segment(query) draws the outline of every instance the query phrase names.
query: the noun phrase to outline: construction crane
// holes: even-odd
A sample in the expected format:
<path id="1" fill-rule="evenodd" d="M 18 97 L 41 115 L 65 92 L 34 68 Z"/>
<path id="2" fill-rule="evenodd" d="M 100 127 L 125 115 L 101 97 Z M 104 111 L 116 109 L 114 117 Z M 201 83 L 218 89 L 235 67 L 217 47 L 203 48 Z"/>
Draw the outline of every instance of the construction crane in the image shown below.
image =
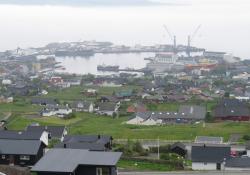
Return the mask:
<path id="1" fill-rule="evenodd" d="M 188 56 L 189 57 L 190 57 L 191 49 L 191 43 L 197 34 L 200 28 L 201 28 L 201 23 L 195 30 L 192 35 L 188 35 L 188 42 L 186 52 Z"/>
<path id="2" fill-rule="evenodd" d="M 176 35 L 172 35 L 170 31 L 167 27 L 166 25 L 163 25 L 164 28 L 167 32 L 169 36 L 169 37 L 173 43 L 173 52 L 175 53 L 179 52 L 177 50 L 176 39 Z"/>

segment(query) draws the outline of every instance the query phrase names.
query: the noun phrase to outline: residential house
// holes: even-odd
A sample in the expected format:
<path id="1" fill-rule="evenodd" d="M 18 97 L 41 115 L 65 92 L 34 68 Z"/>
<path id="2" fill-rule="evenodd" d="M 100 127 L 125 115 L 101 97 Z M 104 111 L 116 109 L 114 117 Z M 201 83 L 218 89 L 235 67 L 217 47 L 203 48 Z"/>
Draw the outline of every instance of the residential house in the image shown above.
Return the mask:
<path id="1" fill-rule="evenodd" d="M 250 119 L 250 110 L 245 102 L 240 101 L 236 99 L 222 99 L 217 105 L 213 111 L 213 115 L 216 120 L 223 120 L 240 121 L 249 121 Z"/>
<path id="2" fill-rule="evenodd" d="M 181 105 L 179 108 L 179 114 L 186 116 L 186 118 L 188 118 L 192 121 L 200 121 L 205 119 L 206 113 L 206 108 L 202 106 L 194 105 Z"/>
<path id="3" fill-rule="evenodd" d="M 129 90 L 125 91 L 126 90 L 118 92 L 115 93 L 115 97 L 118 99 L 130 99 L 133 95 L 133 90 Z"/>
<path id="4" fill-rule="evenodd" d="M 94 110 L 94 104 L 92 102 L 84 101 L 77 101 L 75 102 L 74 102 L 71 106 L 74 111 L 79 112 L 88 112 L 92 113 Z"/>
<path id="5" fill-rule="evenodd" d="M 126 122 L 126 124 L 143 125 L 151 125 L 164 124 L 183 123 L 190 123 L 203 120 L 205 119 L 205 114 L 206 112 L 204 107 L 198 106 L 183 105 L 182 107 L 181 105 L 178 112 L 165 112 L 167 111 L 162 112 L 156 111 L 158 112 L 149 112 L 151 111 L 145 112 L 137 112 L 135 116 L 130 119 L 130 120 Z"/>
<path id="6" fill-rule="evenodd" d="M 110 102 L 115 103 L 119 103 L 120 101 L 120 100 L 113 96 L 101 96 L 99 100 L 101 103 Z"/>
<path id="7" fill-rule="evenodd" d="M 62 106 L 56 105 L 57 106 L 52 105 L 54 106 L 47 106 L 41 111 L 41 115 L 44 117 L 57 116 L 61 118 L 67 117 L 67 116 L 73 112 L 73 111 L 70 107 L 66 106 Z"/>
<path id="8" fill-rule="evenodd" d="M 0 139 L 0 164 L 7 165 L 32 166 L 33 165 L 43 156 L 45 146 L 41 141 L 37 140 L 16 140 L 4 139 Z"/>
<path id="9" fill-rule="evenodd" d="M 31 132 L 40 132 L 44 131 L 48 132 L 49 136 L 49 139 L 57 139 L 63 141 L 65 136 L 66 136 L 68 132 L 67 131 L 66 127 L 64 126 L 37 126 L 29 125 L 31 126 L 27 126 L 26 131 Z"/>
<path id="10" fill-rule="evenodd" d="M 62 148 L 81 149 L 87 149 L 93 151 L 110 151 L 112 148 L 112 143 L 113 139 L 111 136 L 101 135 L 68 135 L 64 138 L 63 142 L 55 146 L 58 148 Z"/>
<path id="11" fill-rule="evenodd" d="M 229 146 L 208 146 L 205 144 L 201 146 L 192 146 L 191 156 L 192 164 L 192 169 L 195 170 L 220 170 L 224 169 L 224 164 L 226 160 L 230 158 L 230 154 L 231 150 Z"/>
<path id="12" fill-rule="evenodd" d="M 180 142 L 175 142 L 177 143 L 172 144 L 170 147 L 171 152 L 175 153 L 185 158 L 187 154 L 187 150 L 185 145 L 184 144 Z"/>
<path id="13" fill-rule="evenodd" d="M 36 98 L 32 98 L 31 101 L 32 104 L 37 105 L 47 106 L 58 105 L 57 100 L 56 99 L 46 98 L 42 98 L 34 97 Z"/>
<path id="14" fill-rule="evenodd" d="M 48 146 L 48 142 L 49 136 L 48 132 L 44 131 L 33 131 L 35 132 L 27 131 L 23 131 L 5 130 L 1 130 L 0 133 L 0 140 L 4 139 L 5 140 L 36 140 L 40 141 L 46 146 Z"/>
<path id="15" fill-rule="evenodd" d="M 195 143 L 208 144 L 223 144 L 223 137 L 218 137 L 204 136 L 197 136 L 195 139 Z"/>
<path id="16" fill-rule="evenodd" d="M 142 112 L 146 112 L 147 110 L 145 105 L 143 104 L 134 104 L 130 106 L 127 108 L 127 113 L 131 113 Z"/>
<path id="17" fill-rule="evenodd" d="M 230 158 L 226 160 L 225 165 L 225 170 L 236 171 L 249 171 L 250 169 L 250 157 L 232 157 L 234 158 Z"/>
<path id="18" fill-rule="evenodd" d="M 118 113 L 118 108 L 119 110 L 120 105 L 116 103 L 99 103 L 97 108 L 96 111 L 97 114 L 102 115 L 113 116 Z"/>
<path id="19" fill-rule="evenodd" d="M 44 157 L 30 170 L 38 175 L 73 175 L 71 174 L 78 175 L 86 174 L 91 175 L 117 175 L 116 165 L 120 158 L 123 153 L 117 152 L 102 152 L 98 151 L 98 152 L 86 150 L 70 149 L 56 149 L 52 149 L 46 153 Z"/>

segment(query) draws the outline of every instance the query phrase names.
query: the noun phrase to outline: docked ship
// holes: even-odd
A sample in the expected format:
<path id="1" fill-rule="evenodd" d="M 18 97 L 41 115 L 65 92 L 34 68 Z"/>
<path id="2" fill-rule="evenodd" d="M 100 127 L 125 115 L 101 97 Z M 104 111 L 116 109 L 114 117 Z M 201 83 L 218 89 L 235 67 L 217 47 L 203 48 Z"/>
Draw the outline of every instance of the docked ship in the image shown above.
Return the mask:
<path id="1" fill-rule="evenodd" d="M 182 63 L 178 62 L 178 55 L 170 52 L 171 53 L 167 52 L 168 53 L 159 53 L 154 56 L 156 57 L 151 58 L 151 60 L 147 65 L 147 69 L 158 72 L 165 72 L 173 70 L 180 70 L 184 68 L 184 65 Z"/>
<path id="2" fill-rule="evenodd" d="M 105 64 L 101 65 L 98 65 L 97 68 L 98 71 L 105 71 L 114 72 L 118 72 L 119 70 L 119 66 L 103 65 Z"/>
<path id="3" fill-rule="evenodd" d="M 73 57 L 77 56 L 81 56 L 86 57 L 93 56 L 95 54 L 93 50 L 58 50 L 56 51 L 55 52 L 55 56 L 73 56 Z"/>

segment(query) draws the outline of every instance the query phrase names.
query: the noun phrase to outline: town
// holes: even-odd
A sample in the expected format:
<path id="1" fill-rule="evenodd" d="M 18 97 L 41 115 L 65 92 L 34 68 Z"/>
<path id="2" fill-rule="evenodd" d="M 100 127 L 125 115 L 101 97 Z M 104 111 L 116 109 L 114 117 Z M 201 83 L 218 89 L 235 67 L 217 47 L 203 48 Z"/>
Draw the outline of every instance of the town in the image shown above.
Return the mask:
<path id="1" fill-rule="evenodd" d="M 0 54 L 0 77 L 1 82 L 0 93 L 0 114 L 1 120 L 0 143 L 0 171 L 14 175 L 23 172 L 28 175 L 34 172 L 38 175 L 53 174 L 81 174 L 114 175 L 134 171 L 185 171 L 196 170 L 235 171 L 250 170 L 250 129 L 249 125 L 250 117 L 250 61 L 241 59 L 230 54 L 222 52 L 206 51 L 205 49 L 179 45 L 134 46 L 136 47 L 117 46 L 109 42 L 86 41 L 67 43 L 53 43 L 41 48 L 36 48 L 9 50 Z M 145 52 L 155 53 L 155 57 L 145 58 L 149 62 L 140 71 L 129 68 L 125 70 L 121 70 L 113 65 L 104 65 L 99 71 L 101 75 L 86 74 L 82 75 L 57 71 L 66 69 L 56 61 L 56 57 L 79 56 L 90 59 L 95 53 L 110 54 L 121 54 L 134 51 L 139 54 Z"/>

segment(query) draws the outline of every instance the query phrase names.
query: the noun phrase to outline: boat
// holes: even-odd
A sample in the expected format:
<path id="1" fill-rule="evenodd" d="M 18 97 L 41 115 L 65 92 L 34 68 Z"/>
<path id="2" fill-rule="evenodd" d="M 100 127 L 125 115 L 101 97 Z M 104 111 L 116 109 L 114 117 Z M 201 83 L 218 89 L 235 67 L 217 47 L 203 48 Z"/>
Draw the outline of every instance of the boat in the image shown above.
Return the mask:
<path id="1" fill-rule="evenodd" d="M 119 66 L 104 65 L 98 65 L 97 68 L 98 71 L 103 71 L 118 72 L 119 70 Z"/>

